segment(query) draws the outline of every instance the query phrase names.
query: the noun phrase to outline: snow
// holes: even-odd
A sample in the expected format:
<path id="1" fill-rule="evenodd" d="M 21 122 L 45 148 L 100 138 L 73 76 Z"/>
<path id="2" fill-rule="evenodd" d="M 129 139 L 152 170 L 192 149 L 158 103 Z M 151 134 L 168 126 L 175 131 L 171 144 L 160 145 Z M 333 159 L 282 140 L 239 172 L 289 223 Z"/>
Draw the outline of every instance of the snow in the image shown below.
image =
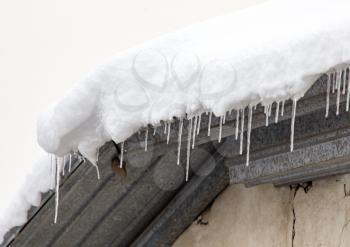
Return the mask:
<path id="1" fill-rule="evenodd" d="M 186 181 L 189 177 L 189 167 L 191 144 L 195 145 L 195 135 L 199 128 L 201 113 L 208 112 L 210 122 L 213 114 L 220 118 L 220 139 L 226 113 L 234 109 L 240 122 L 236 123 L 236 140 L 240 136 L 240 153 L 243 152 L 244 109 L 249 106 L 247 135 L 250 136 L 253 107 L 259 103 L 265 106 L 267 124 L 270 115 L 273 102 L 281 103 L 281 109 L 276 109 L 275 121 L 278 121 L 279 110 L 284 115 L 284 100 L 293 99 L 293 117 L 295 113 L 297 101 L 322 73 L 328 72 L 332 68 L 342 66 L 350 61 L 350 14 L 350 2 L 346 0 L 272 0 L 272 1 L 229 15 L 207 21 L 153 40 L 145 44 L 117 54 L 109 61 L 99 66 L 79 82 L 57 102 L 39 117 L 37 129 L 38 142 L 45 151 L 60 157 L 78 151 L 96 166 L 98 178 L 98 148 L 111 139 L 121 144 L 121 166 L 123 165 L 124 143 L 132 134 L 146 127 L 145 144 L 145 151 L 147 151 L 148 125 L 159 126 L 162 120 L 166 123 L 164 131 L 168 132 L 167 138 L 169 143 L 171 125 L 174 117 L 181 119 L 180 124 L 182 130 L 185 119 L 189 119 L 187 140 Z M 0 208 L 0 243 L 2 237 L 11 227 L 25 223 L 30 205 L 40 205 L 40 192 L 44 192 L 55 187 L 51 180 L 52 171 L 51 158 L 44 156 L 38 163 L 36 169 L 25 184 L 17 186 L 21 196 L 12 196 L 8 209 Z M 327 89 L 329 95 L 330 87 L 340 95 L 341 81 L 341 73 L 338 69 L 338 79 L 330 81 Z M 293 150 L 294 116 L 291 125 L 291 150 Z M 250 137 L 247 141 L 247 166 L 249 162 Z M 180 143 L 177 157 L 180 161 Z M 346 83 L 343 80 L 343 95 Z M 207 134 L 210 135 L 210 123 Z"/>
<path id="2" fill-rule="evenodd" d="M 58 102 L 42 115 L 38 122 L 38 142 L 46 151 L 60 156 L 77 149 L 94 164 L 96 160 L 96 149 L 111 139 L 118 143 L 123 142 L 135 132 L 149 124 L 159 125 L 160 121 L 172 121 L 173 117 L 195 116 L 206 111 L 212 111 L 217 116 L 222 116 L 230 109 L 241 109 L 247 105 L 266 104 L 291 98 L 296 100 L 302 96 L 320 74 L 335 66 L 350 61 L 350 29 L 349 2 L 344 0 L 311 0 L 307 1 L 275 0 L 226 16 L 207 21 L 159 38 L 140 46 L 120 53 L 108 62 L 98 67 L 83 79 Z"/>
<path id="3" fill-rule="evenodd" d="M 3 190 L 1 196 L 2 199 L 0 209 L 0 245 L 3 240 L 4 235 L 13 227 L 23 225 L 27 220 L 27 212 L 32 206 L 39 206 L 41 201 L 41 193 L 44 193 L 55 187 L 54 171 L 51 169 L 56 169 L 51 166 L 51 157 L 46 154 L 41 157 L 32 167 L 33 167 L 32 171 L 27 174 L 25 181 L 24 181 L 15 187 L 7 188 L 8 195 L 4 195 Z"/>

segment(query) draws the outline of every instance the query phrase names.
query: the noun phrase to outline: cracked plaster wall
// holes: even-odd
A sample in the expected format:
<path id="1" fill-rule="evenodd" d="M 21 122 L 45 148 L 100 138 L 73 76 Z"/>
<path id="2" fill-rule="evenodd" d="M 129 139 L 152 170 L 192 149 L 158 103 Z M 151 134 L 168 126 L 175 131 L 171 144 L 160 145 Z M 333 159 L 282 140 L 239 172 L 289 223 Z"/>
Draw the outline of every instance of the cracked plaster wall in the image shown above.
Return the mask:
<path id="1" fill-rule="evenodd" d="M 227 188 L 215 201 L 174 243 L 173 247 L 214 247 L 218 246 L 229 247 L 306 247 L 350 247 L 350 175 L 338 176 L 306 184 L 290 187 L 275 188 L 271 185 L 263 185 L 251 188 L 246 188 L 242 185 L 233 185 Z"/>

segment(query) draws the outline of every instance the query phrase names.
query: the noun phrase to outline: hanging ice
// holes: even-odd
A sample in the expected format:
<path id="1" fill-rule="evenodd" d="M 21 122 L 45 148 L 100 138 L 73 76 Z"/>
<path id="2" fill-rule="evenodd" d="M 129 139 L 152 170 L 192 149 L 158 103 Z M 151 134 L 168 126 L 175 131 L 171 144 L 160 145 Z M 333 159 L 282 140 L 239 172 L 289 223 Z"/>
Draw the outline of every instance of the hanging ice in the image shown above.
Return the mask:
<path id="1" fill-rule="evenodd" d="M 181 164 L 180 163 L 181 146 L 182 137 L 183 121 L 183 120 L 181 117 L 179 125 L 178 140 L 178 146 L 177 161 L 177 165 Z"/>
<path id="2" fill-rule="evenodd" d="M 190 118 L 188 127 L 188 131 L 187 146 L 187 151 L 186 168 L 186 177 L 185 179 L 187 183 L 189 176 L 190 155 L 191 143 L 192 122 L 192 118 Z"/>
<path id="3" fill-rule="evenodd" d="M 194 117 L 193 132 L 193 136 L 192 149 L 194 149 L 195 143 L 196 132 L 198 131 L 196 131 L 197 125 L 197 116 Z"/>
<path id="4" fill-rule="evenodd" d="M 157 130 L 157 126 L 152 127 L 154 128 L 153 135 L 154 136 L 155 135 Z"/>
<path id="5" fill-rule="evenodd" d="M 240 154 L 244 153 L 243 152 L 243 144 L 244 128 L 244 121 L 245 115 L 244 117 L 245 113 L 244 115 L 245 108 L 242 108 L 241 119 L 241 126 L 240 141 Z"/>
<path id="6" fill-rule="evenodd" d="M 296 112 L 297 100 L 295 99 L 293 99 L 292 111 L 291 122 L 291 142 L 290 151 L 293 152 L 294 148 L 294 130 L 295 120 Z"/>
<path id="7" fill-rule="evenodd" d="M 342 73 L 342 90 L 343 88 L 342 94 L 345 95 L 346 91 L 346 70 L 343 70 Z"/>
<path id="8" fill-rule="evenodd" d="M 338 117 L 339 113 L 340 101 L 341 87 L 340 89 L 341 85 L 341 75 L 340 73 L 342 72 L 337 72 L 340 74 L 337 74 L 336 85 L 337 94 L 336 105 L 336 114 Z"/>
<path id="9" fill-rule="evenodd" d="M 225 117 L 221 116 L 220 115 L 220 119 L 219 132 L 219 136 L 218 141 L 220 144 L 222 135 L 222 130 L 223 118 Z"/>
<path id="10" fill-rule="evenodd" d="M 69 157 L 69 171 L 68 169 L 69 173 L 71 172 L 72 164 L 72 155 L 70 152 Z"/>
<path id="11" fill-rule="evenodd" d="M 208 128 L 208 136 L 210 136 L 211 125 L 212 117 L 212 113 L 211 111 L 209 115 Z"/>
<path id="12" fill-rule="evenodd" d="M 122 142 L 121 145 L 120 162 L 120 168 L 124 167 L 123 166 L 123 162 L 124 150 L 124 142 Z"/>
<path id="13" fill-rule="evenodd" d="M 264 108 L 264 112 L 266 117 L 265 119 L 266 123 L 265 121 L 265 126 L 268 127 L 269 123 L 269 109 L 270 105 L 265 105 Z"/>
<path id="14" fill-rule="evenodd" d="M 226 111 L 223 117 L 223 124 L 225 124 L 226 120 L 226 116 L 227 114 Z"/>
<path id="15" fill-rule="evenodd" d="M 281 112 L 281 116 L 285 115 L 284 114 L 285 100 L 283 100 L 282 103 Z"/>
<path id="16" fill-rule="evenodd" d="M 164 134 L 166 134 L 167 128 L 167 124 L 169 123 L 165 122 L 164 125 Z"/>
<path id="17" fill-rule="evenodd" d="M 146 127 L 145 136 L 145 144 L 144 142 L 145 147 L 145 151 L 147 151 L 148 147 L 148 135 L 149 129 L 150 128 Z"/>
<path id="18" fill-rule="evenodd" d="M 55 207 L 54 222 L 56 225 L 58 216 L 59 198 L 59 193 L 60 175 L 60 165 L 58 161 L 58 160 L 57 156 L 55 159 L 56 169 L 56 178 L 55 195 Z"/>
<path id="19" fill-rule="evenodd" d="M 170 121 L 168 124 L 167 122 L 167 144 L 169 144 L 170 137 L 171 123 Z"/>
<path id="20" fill-rule="evenodd" d="M 275 119 L 275 123 L 278 123 L 279 111 L 279 102 L 276 102 L 276 106 Z"/>
<path id="21" fill-rule="evenodd" d="M 239 121 L 240 113 L 240 109 L 237 109 L 236 116 L 236 124 L 235 133 L 235 137 L 236 141 L 238 139 L 239 127 Z"/>
<path id="22" fill-rule="evenodd" d="M 62 176 L 65 176 L 65 166 L 66 160 L 65 156 L 66 158 L 65 154 L 63 157 L 62 170 Z"/>
<path id="23" fill-rule="evenodd" d="M 326 91 L 327 89 L 326 104 L 326 112 L 325 117 L 327 118 L 329 114 L 329 109 L 330 93 L 330 76 L 331 75 L 327 74 L 327 87 Z"/>
<path id="24" fill-rule="evenodd" d="M 201 120 L 201 115 L 203 114 L 199 114 L 198 125 L 197 130 L 197 134 L 198 136 L 200 132 Z"/>
<path id="25" fill-rule="evenodd" d="M 249 164 L 250 148 L 251 129 L 252 125 L 252 108 L 253 107 L 249 106 L 248 122 L 247 133 L 247 147 L 246 166 L 250 165 Z"/>

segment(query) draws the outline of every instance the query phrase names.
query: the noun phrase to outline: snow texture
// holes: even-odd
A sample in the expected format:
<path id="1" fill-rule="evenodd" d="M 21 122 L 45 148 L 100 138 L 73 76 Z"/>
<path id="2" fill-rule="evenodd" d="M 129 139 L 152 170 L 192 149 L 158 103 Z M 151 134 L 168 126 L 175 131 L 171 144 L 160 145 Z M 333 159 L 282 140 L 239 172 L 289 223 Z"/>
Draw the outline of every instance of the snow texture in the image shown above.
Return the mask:
<path id="1" fill-rule="evenodd" d="M 124 153 L 124 140 L 140 129 L 149 125 L 158 126 L 161 121 L 170 121 L 175 117 L 191 120 L 188 129 L 196 131 L 197 125 L 191 126 L 203 112 L 223 118 L 227 111 L 234 109 L 243 122 L 244 108 L 249 105 L 249 109 L 260 103 L 266 106 L 267 121 L 271 111 L 271 103 L 281 102 L 281 116 L 284 111 L 284 101 L 290 98 L 296 103 L 319 76 L 334 67 L 342 67 L 350 61 L 350 0 L 273 0 L 266 3 L 229 15 L 207 21 L 153 40 L 145 44 L 118 54 L 109 61 L 95 69 L 78 83 L 58 102 L 41 115 L 38 121 L 38 142 L 47 152 L 61 157 L 72 152 L 78 151 L 96 165 L 98 147 L 111 140 L 122 144 L 121 160 Z M 0 243 L 6 231 L 11 228 L 25 223 L 30 205 L 39 205 L 42 193 L 52 188 L 50 158 L 45 156 L 36 166 L 25 185 L 14 194 L 9 207 L 0 211 Z M 188 134 L 186 167 L 189 165 L 191 130 Z M 340 94 L 340 84 L 337 80 L 337 85 L 331 84 L 333 93 L 336 85 Z M 238 136 L 239 126 L 237 121 L 236 132 L 236 140 Z M 186 180 L 189 176 L 187 167 Z"/>
<path id="2" fill-rule="evenodd" d="M 148 124 L 159 125 L 160 121 L 172 120 L 174 116 L 179 118 L 193 116 L 206 111 L 212 111 L 217 116 L 223 116 L 226 111 L 260 103 L 269 104 L 290 98 L 297 99 L 301 97 L 320 74 L 326 72 L 333 67 L 350 61 L 350 14 L 350 2 L 343 0 L 292 0 L 275 0 L 236 13 L 211 20 L 158 38 L 138 47 L 117 54 L 113 59 L 97 68 L 84 78 L 58 102 L 42 115 L 38 122 L 38 142 L 46 151 L 60 156 L 78 150 L 95 164 L 97 148 L 112 139 L 117 143 L 125 141 L 129 136 Z"/>

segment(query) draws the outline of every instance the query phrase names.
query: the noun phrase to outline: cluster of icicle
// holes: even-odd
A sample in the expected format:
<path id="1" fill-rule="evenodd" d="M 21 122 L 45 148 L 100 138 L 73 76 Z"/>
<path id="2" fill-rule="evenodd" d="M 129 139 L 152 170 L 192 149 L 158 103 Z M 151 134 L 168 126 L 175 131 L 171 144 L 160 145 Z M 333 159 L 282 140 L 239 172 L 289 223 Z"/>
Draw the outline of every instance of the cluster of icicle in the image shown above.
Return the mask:
<path id="1" fill-rule="evenodd" d="M 51 186 L 54 180 L 55 183 L 53 187 L 52 185 L 52 189 L 54 186 L 55 190 L 55 207 L 54 222 L 56 225 L 58 216 L 59 200 L 59 191 L 61 172 L 63 177 L 64 176 L 65 176 L 66 167 L 68 164 L 68 173 L 71 173 L 72 169 L 72 161 L 73 157 L 77 157 L 80 163 L 81 161 L 85 161 L 85 158 L 79 154 L 75 152 L 69 154 L 62 157 L 51 155 L 51 184 L 50 182 Z M 99 173 L 99 171 L 97 165 L 96 166 L 98 179 L 100 178 Z M 52 179 L 52 177 L 55 177 L 55 180 Z"/>
<path id="2" fill-rule="evenodd" d="M 349 68 L 344 68 L 342 69 L 333 69 L 326 74 L 327 78 L 326 116 L 328 118 L 329 110 L 330 93 L 337 93 L 336 106 L 336 115 L 339 115 L 340 97 L 341 94 L 345 95 L 347 93 L 346 111 L 349 112 L 350 88 L 350 77 Z M 178 145 L 177 156 L 177 165 L 180 165 L 181 143 L 183 125 L 186 119 L 188 122 L 187 150 L 186 165 L 186 182 L 189 178 L 189 172 L 191 148 L 194 149 L 195 145 L 195 138 L 200 132 L 201 117 L 203 113 L 193 116 L 179 119 Z M 243 155 L 243 140 L 245 128 L 245 109 L 248 108 L 247 140 L 246 153 L 246 166 L 249 166 L 250 144 L 250 140 L 252 124 L 253 111 L 256 110 L 256 105 L 253 106 L 249 105 L 248 107 L 235 110 L 236 111 L 235 132 L 235 139 L 240 141 L 240 147 L 239 154 Z M 264 113 L 266 117 L 266 126 L 269 126 L 269 119 L 272 114 L 272 107 L 275 103 L 275 123 L 278 123 L 279 115 L 283 116 L 284 112 L 285 100 L 264 105 Z M 297 103 L 298 99 L 293 97 L 292 101 L 291 122 L 290 147 L 290 151 L 293 152 L 294 148 L 294 129 Z M 226 121 L 227 114 L 232 114 L 234 110 L 232 110 L 225 112 L 227 113 L 220 117 L 218 142 L 220 143 L 222 138 L 222 127 Z M 167 144 L 169 144 L 171 126 L 172 122 L 164 122 L 164 134 L 167 134 Z M 204 112 L 207 116 L 209 113 L 207 135 L 210 136 L 211 132 L 211 125 L 213 114 L 213 112 Z M 148 148 L 149 127 L 146 127 L 145 134 L 145 152 Z M 121 143 L 120 167 L 123 165 L 124 146 L 124 142 Z M 157 126 L 153 126 L 153 135 L 156 135 Z"/>
<path id="3" fill-rule="evenodd" d="M 180 165 L 180 160 L 182 137 L 182 132 L 184 124 L 184 121 L 188 121 L 186 156 L 186 174 L 185 178 L 187 182 L 189 178 L 189 170 L 191 149 L 194 149 L 196 136 L 200 133 L 201 118 L 203 114 L 209 115 L 208 120 L 207 136 L 211 136 L 211 125 L 213 114 L 213 112 L 203 112 L 203 113 L 193 116 L 185 118 L 180 118 L 178 122 L 179 124 L 177 158 L 177 165 Z M 253 111 L 256 110 L 256 106 L 257 105 L 235 110 L 236 114 L 235 129 L 235 139 L 240 141 L 240 147 L 239 154 L 243 155 L 243 146 L 245 126 L 245 114 L 246 108 L 248 108 L 247 138 L 246 161 L 246 165 L 249 166 L 250 140 L 252 125 Z M 291 138 L 291 151 L 293 151 L 294 127 L 294 123 L 296 110 L 297 100 L 294 98 L 292 107 Z M 275 123 L 278 123 L 279 115 L 284 116 L 284 109 L 285 101 L 276 102 Z M 233 114 L 234 110 L 225 112 L 227 113 L 219 117 L 220 121 L 219 126 L 219 132 L 218 141 L 220 144 L 222 137 L 222 128 L 226 121 L 227 114 Z M 266 127 L 269 123 L 269 117 L 271 117 L 272 105 L 275 103 L 264 105 L 264 112 L 266 116 Z M 169 144 L 171 127 L 172 122 L 164 122 L 164 132 L 167 136 L 167 144 Z M 122 169 L 125 149 L 125 142 L 121 143 L 120 166 Z M 145 152 L 148 148 L 149 127 L 146 127 L 145 132 L 145 144 L 144 142 Z M 155 135 L 157 130 L 157 126 L 153 126 L 153 135 Z"/>
<path id="4" fill-rule="evenodd" d="M 218 141 L 220 144 L 222 137 L 222 126 L 225 124 L 227 115 L 236 112 L 236 120 L 233 128 L 235 128 L 235 139 L 240 141 L 239 155 L 243 155 L 243 146 L 245 126 L 245 112 L 248 107 L 248 115 L 246 149 L 246 166 L 249 166 L 250 143 L 252 124 L 253 113 L 257 105 L 252 106 L 250 105 L 247 107 L 228 111 L 223 115 L 219 117 L 219 132 Z M 349 112 L 350 92 L 350 72 L 348 67 L 344 69 L 332 70 L 326 74 L 327 78 L 326 111 L 325 117 L 327 118 L 329 114 L 330 94 L 337 93 L 336 98 L 336 115 L 339 115 L 340 100 L 340 96 L 347 94 L 346 107 L 346 111 Z M 182 137 L 182 133 L 184 121 L 188 120 L 188 131 L 186 153 L 186 173 L 185 180 L 188 181 L 189 175 L 191 149 L 194 149 L 196 135 L 200 134 L 201 116 L 204 114 L 209 115 L 208 122 L 207 136 L 211 136 L 211 125 L 213 113 L 208 111 L 197 115 L 179 119 L 179 124 L 177 158 L 177 165 L 180 165 L 180 160 Z M 72 153 L 67 156 L 52 158 L 52 166 L 54 163 L 56 168 L 55 201 L 55 210 L 54 223 L 57 222 L 59 199 L 59 190 L 60 173 L 61 169 L 64 177 L 66 163 L 68 163 L 69 167 L 68 171 L 71 172 L 72 159 Z M 269 119 L 272 115 L 273 104 L 275 104 L 274 122 L 278 124 L 279 116 L 284 116 L 285 100 L 263 105 L 266 118 L 266 126 L 269 126 Z M 293 152 L 294 148 L 294 129 L 297 103 L 298 99 L 294 98 L 292 100 L 291 122 L 290 151 Z M 164 122 L 164 132 L 167 136 L 167 143 L 169 145 L 171 128 L 172 122 Z M 125 149 L 125 142 L 122 141 L 120 153 L 120 166 L 122 169 Z M 149 127 L 145 127 L 145 140 L 144 146 L 146 152 L 148 149 Z M 97 178 L 100 179 L 99 169 L 97 165 L 99 153 L 97 149 L 97 160 L 96 164 L 92 163 L 95 167 L 97 172 Z M 157 130 L 157 126 L 153 126 L 153 135 L 155 135 Z M 78 154 L 79 159 L 85 160 L 86 159 Z M 77 155 L 75 152 L 73 155 Z"/>

